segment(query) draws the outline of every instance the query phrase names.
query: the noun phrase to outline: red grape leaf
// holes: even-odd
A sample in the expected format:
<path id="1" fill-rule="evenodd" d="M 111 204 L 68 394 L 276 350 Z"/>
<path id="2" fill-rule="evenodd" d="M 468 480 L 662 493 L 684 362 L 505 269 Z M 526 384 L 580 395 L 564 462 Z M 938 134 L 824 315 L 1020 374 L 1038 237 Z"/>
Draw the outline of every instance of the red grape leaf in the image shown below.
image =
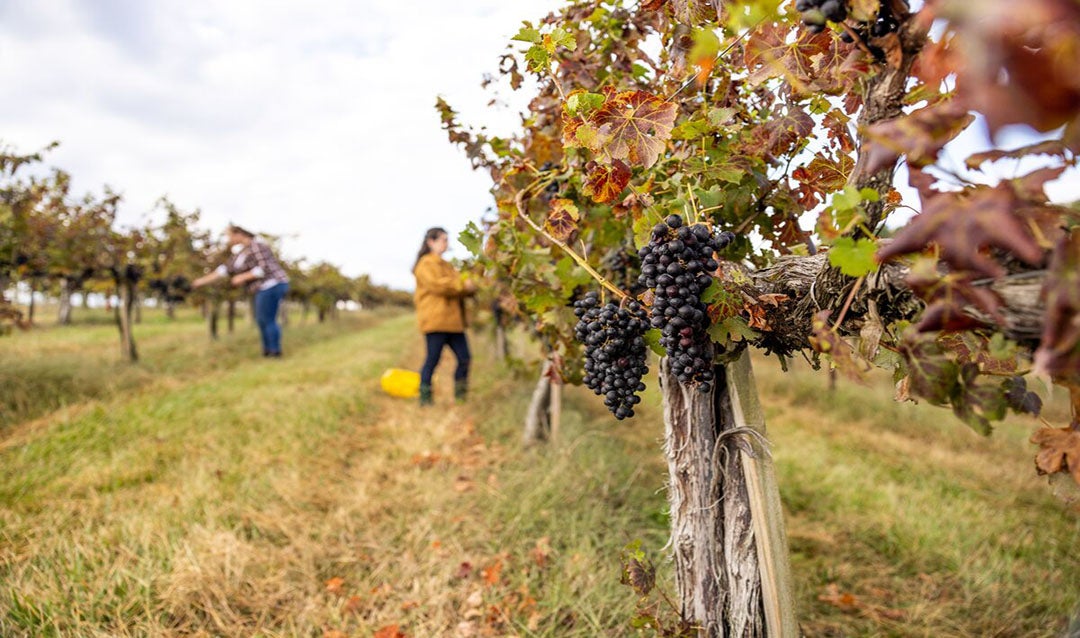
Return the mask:
<path id="1" fill-rule="evenodd" d="M 957 42 L 964 51 L 966 63 L 958 67 L 957 91 L 962 99 L 985 115 L 990 130 L 996 133 L 1002 126 L 1013 123 L 1026 123 L 1041 131 L 1048 131 L 1072 121 L 1080 111 L 1080 51 L 1076 44 L 1080 36 L 1080 6 L 1073 0 L 1026 0 L 1022 2 L 974 2 L 970 0 L 949 0 L 939 5 L 940 16 L 948 20 L 956 31 Z"/>
<path id="2" fill-rule="evenodd" d="M 670 138 L 677 111 L 676 104 L 644 91 L 629 91 L 617 93 L 608 86 L 604 91 L 605 103 L 588 116 L 589 123 L 596 129 L 596 140 L 586 139 L 586 145 L 610 159 L 625 159 L 628 163 L 648 168 L 654 164 Z M 582 133 L 580 129 L 575 132 L 575 139 L 582 142 Z"/>
<path id="3" fill-rule="evenodd" d="M 1003 159 L 1020 159 L 1031 156 L 1040 155 L 1047 155 L 1059 157 L 1063 157 L 1065 152 L 1065 146 L 1061 140 L 1048 140 L 1010 150 L 992 150 L 973 154 L 966 159 L 967 168 L 975 169 L 986 162 L 991 162 Z"/>
<path id="4" fill-rule="evenodd" d="M 609 166 L 590 161 L 586 166 L 587 173 L 585 187 L 585 193 L 592 197 L 593 201 L 599 203 L 613 202 L 624 189 L 631 179 L 631 171 L 629 166 L 621 160 L 615 159 Z"/>
<path id="5" fill-rule="evenodd" d="M 803 29 L 792 43 L 787 41 L 791 30 L 790 26 L 779 23 L 771 22 L 753 31 L 747 39 L 744 55 L 744 64 L 751 73 L 747 80 L 750 85 L 755 86 L 775 77 L 783 77 L 795 89 L 803 89 L 799 93 L 806 93 L 824 57 L 833 58 L 833 37 L 829 34 L 811 34 Z"/>
<path id="6" fill-rule="evenodd" d="M 1040 446 L 1040 450 L 1035 459 L 1038 474 L 1069 473 L 1077 484 L 1080 484 L 1080 430 L 1070 427 L 1065 428 L 1042 428 L 1035 432 L 1029 441 Z"/>
<path id="7" fill-rule="evenodd" d="M 848 154 L 840 154 L 836 161 L 819 155 L 815 156 L 807 165 L 798 167 L 791 175 L 800 183 L 799 193 L 812 193 L 816 195 L 821 195 L 843 189 L 854 166 L 854 161 Z M 800 204 L 804 198 L 800 196 Z"/>
<path id="8" fill-rule="evenodd" d="M 563 242 L 567 241 L 572 234 L 576 230 L 579 219 L 579 213 L 577 208 L 571 200 L 562 198 L 557 198 L 550 201 L 550 212 L 545 224 L 545 230 L 555 238 Z"/>
<path id="9" fill-rule="evenodd" d="M 872 173 L 894 164 L 900 156 L 905 156 L 910 166 L 921 167 L 933 164 L 942 148 L 975 120 L 974 116 L 968 113 L 967 107 L 957 101 L 947 101 L 925 107 L 908 115 L 876 123 L 866 129 L 867 147 L 865 151 L 867 158 L 867 172 Z"/>
<path id="10" fill-rule="evenodd" d="M 974 286 L 970 273 L 951 273 L 944 275 L 937 273 L 936 262 L 927 259 L 915 261 L 905 282 L 917 295 L 929 304 L 916 328 L 923 332 L 940 330 L 955 331 L 985 326 L 984 322 L 969 310 L 974 310 L 996 321 L 1003 320 L 1000 314 L 1001 300 L 990 288 Z"/>
<path id="11" fill-rule="evenodd" d="M 1080 382 L 1080 229 L 1073 229 L 1069 235 L 1061 238 L 1054 249 L 1049 267 L 1049 274 L 1044 285 L 1046 310 L 1040 344 L 1034 358 L 1036 370 L 1043 374 L 1049 374 L 1057 380 L 1063 380 L 1074 385 Z"/>
<path id="12" fill-rule="evenodd" d="M 993 187 L 980 186 L 956 192 L 936 193 L 929 199 L 924 199 L 924 210 L 899 232 L 893 241 L 878 251 L 878 259 L 883 262 L 900 255 L 921 251 L 934 242 L 940 247 L 942 261 L 946 262 L 956 271 L 966 271 L 993 278 L 1006 274 L 1004 268 L 984 253 L 984 249 L 994 247 L 1002 249 L 1032 265 L 1039 265 L 1044 257 L 1043 252 L 1027 227 L 1015 213 L 1022 203 L 1007 183 Z"/>

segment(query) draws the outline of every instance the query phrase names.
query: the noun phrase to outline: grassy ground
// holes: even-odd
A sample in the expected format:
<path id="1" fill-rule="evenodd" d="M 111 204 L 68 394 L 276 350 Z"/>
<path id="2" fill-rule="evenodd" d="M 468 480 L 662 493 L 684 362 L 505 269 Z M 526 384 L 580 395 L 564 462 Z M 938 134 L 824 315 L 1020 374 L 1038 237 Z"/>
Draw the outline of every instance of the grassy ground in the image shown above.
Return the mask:
<path id="1" fill-rule="evenodd" d="M 435 410 L 380 394 L 377 376 L 389 366 L 417 366 L 421 355 L 411 316 L 366 315 L 324 325 L 290 326 L 285 360 L 256 359 L 257 336 L 242 323 L 237 334 L 210 345 L 194 316 L 173 324 L 150 316 L 138 335 L 145 361 L 134 368 L 114 362 L 117 336 L 110 326 L 45 330 L 0 341 L 0 406 L 10 406 L 0 437 L 0 636 L 359 636 L 439 636 L 628 636 L 636 600 L 619 582 L 619 550 L 639 538 L 667 574 L 659 409 L 646 407 L 639 418 L 617 425 L 590 394 L 568 391 L 561 445 L 520 450 L 520 420 L 533 379 L 516 379 L 492 359 L 482 338 L 474 339 L 474 392 L 467 406 L 450 401 L 450 364 L 439 372 Z M 800 371 L 781 376 L 769 360 L 758 367 L 784 497 L 804 632 L 811 636 L 1059 636 L 1080 598 L 1079 517 L 1052 498 L 1032 470 L 1028 423 L 1009 423 L 988 440 L 974 435 L 943 410 L 892 404 L 886 387 L 825 389 L 825 378 Z"/>

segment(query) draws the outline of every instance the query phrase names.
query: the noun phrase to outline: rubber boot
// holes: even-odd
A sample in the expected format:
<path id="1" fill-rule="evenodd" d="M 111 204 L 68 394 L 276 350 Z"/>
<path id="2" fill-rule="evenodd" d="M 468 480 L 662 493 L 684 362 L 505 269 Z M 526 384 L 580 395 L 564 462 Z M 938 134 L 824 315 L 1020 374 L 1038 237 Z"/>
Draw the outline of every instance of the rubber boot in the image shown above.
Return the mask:
<path id="1" fill-rule="evenodd" d="M 433 391 L 431 385 L 425 385 L 421 384 L 420 389 L 419 402 L 421 406 L 429 406 L 433 405 Z"/>
<path id="2" fill-rule="evenodd" d="M 455 380 L 454 395 L 456 403 L 464 403 L 467 396 L 467 380 Z"/>

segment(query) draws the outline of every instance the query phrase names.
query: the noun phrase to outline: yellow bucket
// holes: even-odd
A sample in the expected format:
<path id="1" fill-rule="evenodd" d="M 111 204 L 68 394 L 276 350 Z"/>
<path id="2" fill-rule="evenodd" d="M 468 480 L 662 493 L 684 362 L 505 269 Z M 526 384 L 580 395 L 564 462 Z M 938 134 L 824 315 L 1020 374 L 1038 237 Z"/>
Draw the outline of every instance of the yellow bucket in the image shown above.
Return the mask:
<path id="1" fill-rule="evenodd" d="M 419 396 L 420 376 L 416 371 L 392 368 L 383 373 L 381 380 L 381 384 L 382 390 L 391 396 L 402 398 L 414 398 Z"/>

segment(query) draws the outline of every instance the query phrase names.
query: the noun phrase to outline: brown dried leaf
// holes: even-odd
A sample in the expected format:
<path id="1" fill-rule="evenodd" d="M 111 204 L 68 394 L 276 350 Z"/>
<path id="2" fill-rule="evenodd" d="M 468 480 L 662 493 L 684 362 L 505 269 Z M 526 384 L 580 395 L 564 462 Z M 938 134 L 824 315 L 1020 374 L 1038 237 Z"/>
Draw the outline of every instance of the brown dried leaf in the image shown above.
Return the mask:
<path id="1" fill-rule="evenodd" d="M 865 383 L 865 376 L 871 366 L 855 353 L 854 349 L 845 341 L 830 327 L 829 318 L 831 311 L 823 310 L 815 315 L 812 324 L 812 333 L 808 338 L 809 343 L 816 351 L 829 355 L 837 369 L 848 378 L 861 383 Z"/>
<path id="2" fill-rule="evenodd" d="M 567 241 L 577 228 L 577 224 L 579 220 L 579 211 L 571 199 L 557 198 L 550 201 L 550 211 L 545 224 L 545 230 L 555 238 L 563 242 Z"/>
<path id="3" fill-rule="evenodd" d="M 1080 430 L 1070 427 L 1057 429 L 1053 428 L 1042 428 L 1035 432 L 1030 441 L 1039 446 L 1040 450 L 1035 459 L 1037 473 L 1042 474 L 1066 473 L 1070 474 L 1076 483 L 1080 485 Z"/>

